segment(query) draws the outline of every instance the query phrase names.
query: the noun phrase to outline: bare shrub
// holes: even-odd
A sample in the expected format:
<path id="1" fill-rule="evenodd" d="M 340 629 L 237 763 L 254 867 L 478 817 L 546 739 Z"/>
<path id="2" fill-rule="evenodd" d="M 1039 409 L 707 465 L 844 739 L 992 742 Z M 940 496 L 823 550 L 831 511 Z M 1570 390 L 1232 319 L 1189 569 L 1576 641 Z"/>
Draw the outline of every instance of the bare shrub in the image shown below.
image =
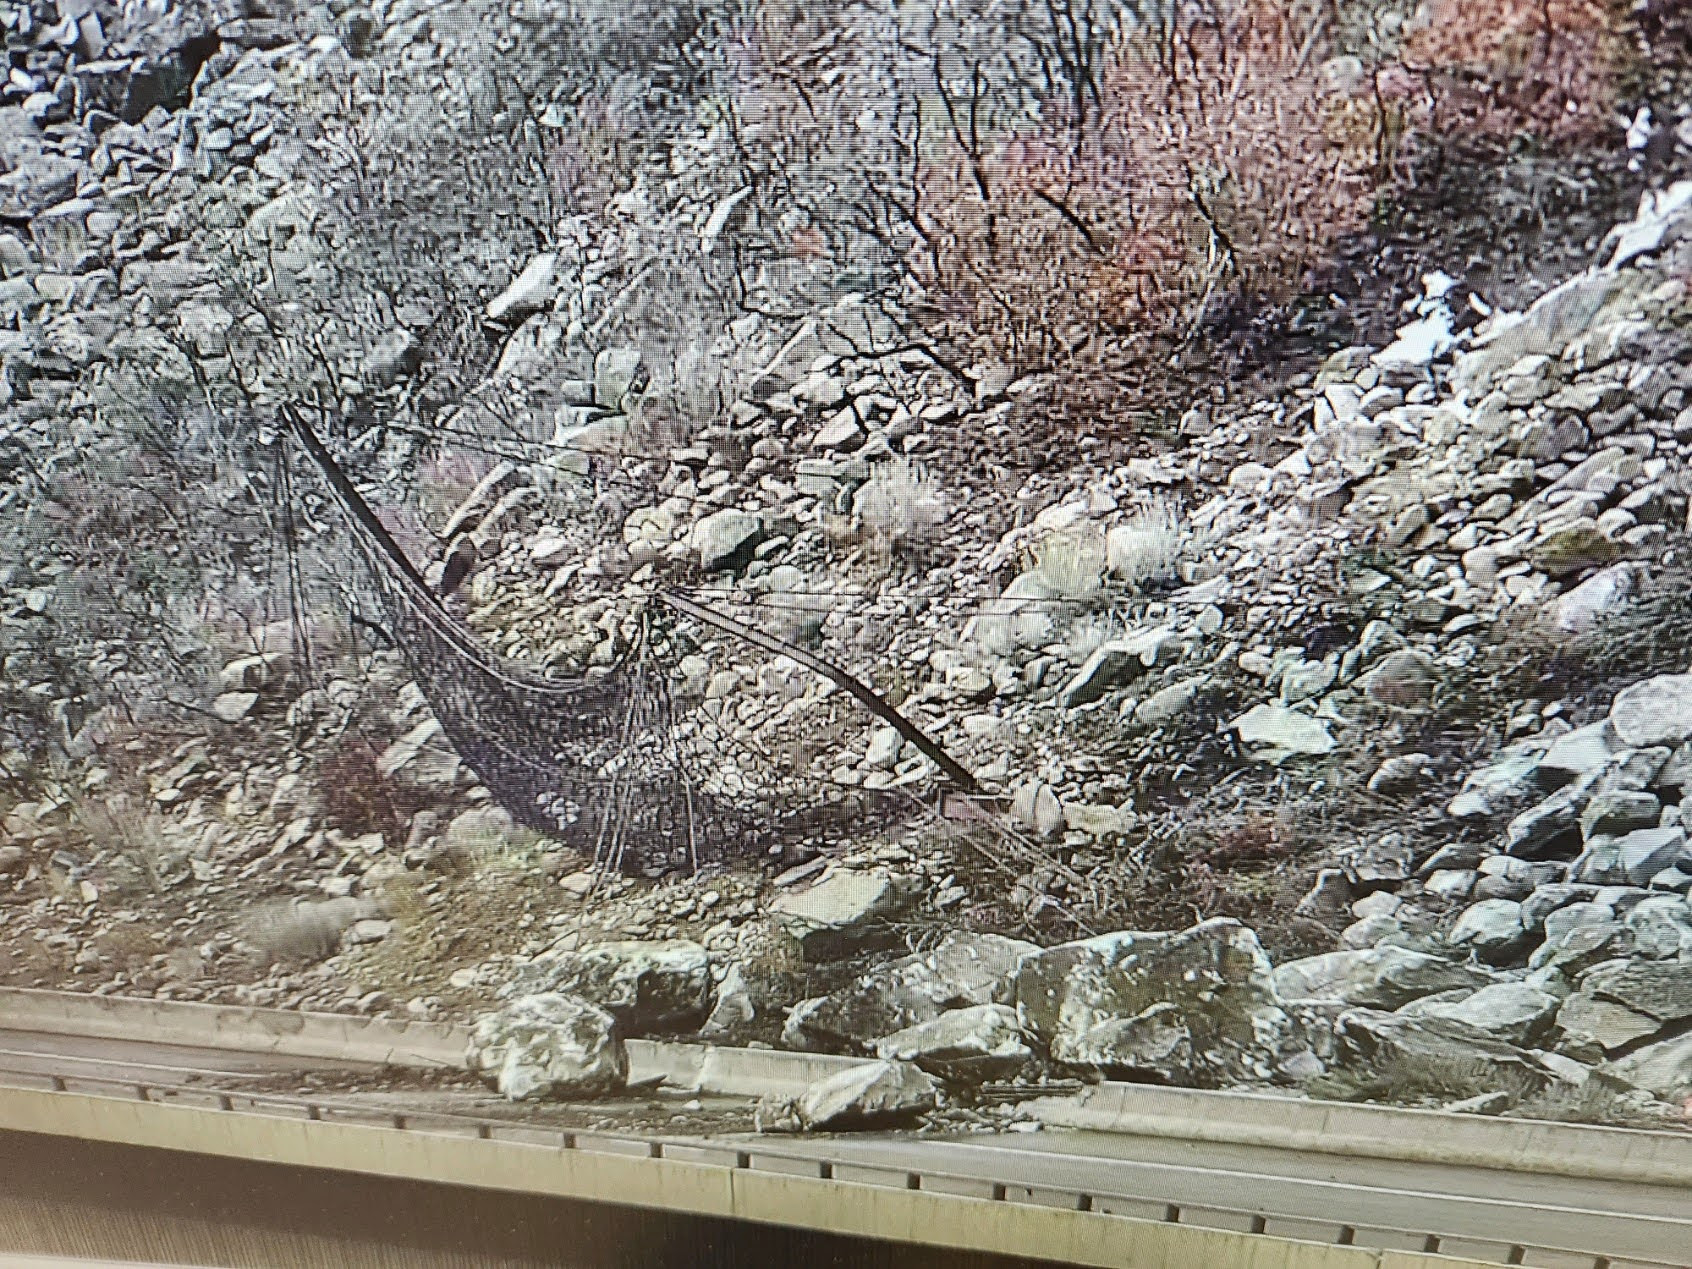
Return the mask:
<path id="1" fill-rule="evenodd" d="M 1106 544 L 1103 535 L 1090 527 L 1048 534 L 1034 549 L 1034 571 L 1053 597 L 1078 602 L 1093 598 L 1101 591 L 1106 559 Z"/>
<path id="2" fill-rule="evenodd" d="M 1330 107 L 1308 62 L 1312 39 L 1283 7 L 1251 0 L 1209 20 L 1182 19 L 1165 28 L 1135 28 L 1113 44 L 1099 73 L 1093 127 L 1082 129 L 1057 105 L 1045 126 L 1019 130 L 993 146 L 973 142 L 923 174 L 925 249 L 913 255 L 913 265 L 955 333 L 977 332 L 1000 354 L 1020 362 L 1061 360 L 1101 338 L 1138 346 L 1142 356 L 1180 342 L 1239 299 L 1284 300 L 1297 290 L 1340 235 L 1362 225 L 1369 209 L 1370 182 L 1328 133 Z"/>
<path id="3" fill-rule="evenodd" d="M 1524 130 L 1551 141 L 1583 141 L 1614 130 L 1619 81 L 1630 60 L 1625 9 L 1617 0 L 1432 0 L 1421 22 L 1405 41 L 1403 63 L 1421 74 L 1431 94 L 1423 128 L 1437 134 L 1462 132 L 1503 141 Z"/>
<path id="4" fill-rule="evenodd" d="M 1140 588 L 1172 578 L 1178 564 L 1188 548 L 1189 535 L 1176 508 L 1166 501 L 1158 501 L 1114 528 L 1107 535 L 1107 567 L 1109 572 L 1130 586 Z"/>
<path id="5" fill-rule="evenodd" d="M 373 906 L 352 898 L 339 898 L 320 901 L 281 900 L 259 906 L 242 921 L 240 936 L 271 960 L 318 961 L 337 951 L 343 934 L 358 920 L 374 912 Z"/>
<path id="6" fill-rule="evenodd" d="M 900 457 L 876 467 L 868 480 L 857 492 L 853 501 L 853 511 L 861 531 L 872 541 L 888 551 L 925 544 L 931 541 L 946 518 L 946 503 L 938 483 L 921 465 Z"/>

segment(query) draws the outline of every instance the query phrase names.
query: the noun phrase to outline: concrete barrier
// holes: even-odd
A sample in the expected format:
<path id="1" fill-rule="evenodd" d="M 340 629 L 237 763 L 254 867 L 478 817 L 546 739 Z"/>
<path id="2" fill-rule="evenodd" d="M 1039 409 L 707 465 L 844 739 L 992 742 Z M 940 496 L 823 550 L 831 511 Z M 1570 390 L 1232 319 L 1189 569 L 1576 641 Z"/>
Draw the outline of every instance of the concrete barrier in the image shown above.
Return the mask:
<path id="1" fill-rule="evenodd" d="M 7 988 L 0 988 L 0 1025 L 16 1029 L 174 1045 L 429 1069 L 462 1068 L 469 1033 L 466 1027 L 446 1023 L 388 1019 L 263 1008 Z"/>
<path id="2" fill-rule="evenodd" d="M 0 987 L 0 1025 L 15 1029 L 182 1046 L 397 1066 L 416 1069 L 463 1069 L 471 1028 L 461 1024 L 346 1015 Z M 660 1077 L 671 1086 L 724 1095 L 757 1097 L 769 1091 L 796 1096 L 807 1084 L 865 1059 L 641 1040 L 627 1041 L 631 1081 L 642 1082 Z"/>
<path id="3" fill-rule="evenodd" d="M 1222 1092 L 1106 1082 L 1071 1097 L 1034 1099 L 1024 1106 L 1050 1126 L 1133 1135 L 1322 1152 L 1345 1156 L 1471 1166 L 1559 1176 L 1692 1186 L 1692 1132 L 1650 1131 L 1310 1100 L 1269 1094 Z"/>
<path id="4" fill-rule="evenodd" d="M 278 1164 L 601 1202 L 1087 1266 L 1158 1269 L 1222 1266 L 1249 1269 L 1476 1269 L 1487 1262 L 1447 1256 L 1325 1244 L 1116 1215 L 659 1158 L 648 1158 L 362 1124 L 290 1118 L 91 1096 L 0 1087 L 0 1130 L 37 1133 Z"/>

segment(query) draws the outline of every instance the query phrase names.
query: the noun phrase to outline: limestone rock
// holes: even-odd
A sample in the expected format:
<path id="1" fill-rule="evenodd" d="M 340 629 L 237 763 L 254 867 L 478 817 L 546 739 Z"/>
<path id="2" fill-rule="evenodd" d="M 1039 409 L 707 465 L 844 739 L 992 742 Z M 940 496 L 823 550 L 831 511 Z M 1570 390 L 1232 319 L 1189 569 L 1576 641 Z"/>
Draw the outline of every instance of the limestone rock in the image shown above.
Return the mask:
<path id="1" fill-rule="evenodd" d="M 837 1130 L 888 1126 L 908 1121 L 936 1107 L 939 1088 L 931 1077 L 911 1062 L 879 1061 L 843 1070 L 809 1085 L 797 1100 L 797 1115 L 806 1128 Z"/>
<path id="2" fill-rule="evenodd" d="M 711 979 L 708 955 L 703 946 L 689 940 L 603 942 L 563 953 L 548 953 L 521 967 L 505 992 L 513 998 L 541 991 L 570 994 L 607 1010 L 627 1032 L 669 1032 L 695 1029 L 705 1017 L 710 1001 Z"/>
<path id="3" fill-rule="evenodd" d="M 1450 946 L 1472 948 L 1482 960 L 1497 964 L 1507 962 L 1525 948 L 1528 937 L 1521 920 L 1521 903 L 1503 899 L 1488 899 L 1474 904 L 1465 910 L 1445 937 Z"/>
<path id="4" fill-rule="evenodd" d="M 1638 748 L 1657 746 L 1677 747 L 1692 738 L 1692 673 L 1656 677 L 1633 685 L 1620 692 L 1613 701 L 1609 721 L 1612 731 L 1623 744 Z"/>
<path id="5" fill-rule="evenodd" d="M 1295 1039 L 1292 1022 L 1275 991 L 1269 961 L 1253 932 L 1233 920 L 1216 919 L 1176 933 L 1120 932 L 1064 944 L 1024 958 L 1017 976 L 1016 999 L 1022 1027 L 1046 1043 L 1055 1061 L 1117 1074 L 1160 1079 L 1182 1085 L 1212 1086 L 1233 1079 L 1270 1079 Z"/>
<path id="6" fill-rule="evenodd" d="M 602 1094 L 620 1089 L 627 1081 L 627 1055 L 612 1014 L 589 1003 L 557 992 L 521 997 L 492 1012 L 481 1015 L 475 1023 L 467 1055 L 469 1068 L 484 1073 L 507 1100 L 518 1101 L 557 1096 Z"/>
<path id="7" fill-rule="evenodd" d="M 1009 1001 L 1013 977 L 1023 957 L 1039 950 L 1035 945 L 998 935 L 951 932 L 932 950 L 903 957 L 871 969 L 809 1010 L 799 1026 L 810 1047 L 868 1050 L 879 1037 L 939 1019 L 949 1011 Z"/>
<path id="8" fill-rule="evenodd" d="M 1033 1054 L 1025 1043 L 1015 1009 L 1003 1004 L 986 1004 L 948 1011 L 933 1019 L 899 1030 L 875 1042 L 875 1053 L 882 1059 L 913 1062 L 947 1078 L 981 1080 L 1005 1077 L 1015 1073 Z"/>
<path id="9" fill-rule="evenodd" d="M 1461 1024 L 1476 1033 L 1517 1046 L 1535 1045 L 1549 1028 L 1561 1004 L 1556 996 L 1522 983 L 1511 982 L 1488 985 L 1459 1001 L 1429 1003 L 1409 1011 L 1420 1017 L 1445 1019 Z"/>
<path id="10" fill-rule="evenodd" d="M 763 521 L 755 514 L 731 508 L 712 513 L 696 523 L 693 530 L 693 544 L 699 552 L 700 566 L 705 572 L 736 571 L 748 562 L 753 551 L 766 535 Z"/>
<path id="11" fill-rule="evenodd" d="M 807 960 L 821 959 L 855 947 L 886 941 L 886 922 L 906 906 L 912 895 L 911 881 L 885 868 L 858 869 L 832 868 L 807 889 L 780 895 L 770 906 L 772 918 L 798 940 Z"/>
<path id="12" fill-rule="evenodd" d="M 1265 703 L 1258 705 L 1236 720 L 1233 725 L 1242 742 L 1254 749 L 1254 757 L 1277 762 L 1292 755 L 1324 755 L 1332 752 L 1338 745 L 1323 722 L 1309 715 L 1282 706 Z"/>
<path id="13" fill-rule="evenodd" d="M 1489 976 L 1473 967 L 1421 952 L 1389 945 L 1357 951 L 1335 951 L 1288 962 L 1274 969 L 1272 982 L 1283 999 L 1317 999 L 1343 1002 L 1347 1005 L 1394 1010 L 1421 996 L 1458 989 L 1472 989 L 1489 982 Z"/>

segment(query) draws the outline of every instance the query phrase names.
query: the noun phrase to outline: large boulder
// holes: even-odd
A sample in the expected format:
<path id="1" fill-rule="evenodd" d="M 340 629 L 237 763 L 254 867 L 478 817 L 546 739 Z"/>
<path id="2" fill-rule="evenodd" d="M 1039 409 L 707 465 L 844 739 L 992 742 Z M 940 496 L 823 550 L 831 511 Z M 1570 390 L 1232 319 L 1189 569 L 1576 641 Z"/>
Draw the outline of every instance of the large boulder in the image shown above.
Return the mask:
<path id="1" fill-rule="evenodd" d="M 1273 970 L 1273 983 L 1281 998 L 1337 1001 L 1353 1006 L 1392 1010 L 1423 996 L 1446 991 L 1477 988 L 1490 981 L 1489 976 L 1471 965 L 1456 963 L 1445 958 L 1392 945 L 1383 945 L 1360 950 L 1335 951 L 1288 962 Z"/>
<path id="2" fill-rule="evenodd" d="M 1550 1074 L 1531 1054 L 1511 1044 L 1487 1036 L 1461 1020 L 1359 1009 L 1345 1012 L 1335 1024 L 1342 1066 L 1371 1069 L 1391 1076 L 1400 1095 L 1433 1095 L 1448 1099 L 1513 1084 L 1524 1091 L 1550 1083 Z"/>
<path id="3" fill-rule="evenodd" d="M 1011 979 L 1023 957 L 1039 950 L 1034 944 L 994 935 L 957 932 L 948 935 L 932 950 L 907 956 L 871 969 L 849 985 L 823 999 L 805 1013 L 798 1027 L 812 1049 L 868 1050 L 878 1038 L 919 1024 L 934 1021 L 947 1011 L 1009 1001 L 1012 992 Z"/>
<path id="4" fill-rule="evenodd" d="M 1612 703 L 1608 726 L 1623 744 L 1638 748 L 1657 746 L 1677 747 L 1692 738 L 1692 674 L 1661 676 L 1637 683 L 1619 693 Z"/>
<path id="5" fill-rule="evenodd" d="M 1489 985 L 1460 1000 L 1415 1003 L 1403 1011 L 1413 1016 L 1453 1021 L 1480 1035 L 1517 1046 L 1535 1044 L 1550 1027 L 1561 1003 L 1556 996 L 1523 983 L 1506 982 Z"/>
<path id="6" fill-rule="evenodd" d="M 1649 1091 L 1658 1097 L 1670 1101 L 1681 1102 L 1692 1098 L 1692 1032 L 1646 1045 L 1601 1067 L 1603 1073 Z"/>
<path id="7" fill-rule="evenodd" d="M 467 1066 L 486 1075 L 501 1094 L 512 1101 L 572 1095 L 593 1095 L 616 1091 L 626 1084 L 628 1067 L 626 1052 L 613 1015 L 586 1001 L 557 992 L 523 996 L 477 1018 L 467 1053 Z"/>
<path id="8" fill-rule="evenodd" d="M 939 1088 L 931 1077 L 911 1062 L 881 1061 L 848 1068 L 810 1084 L 798 1098 L 795 1108 L 799 1122 L 804 1128 L 833 1130 L 889 1126 L 910 1120 L 936 1107 Z"/>
<path id="9" fill-rule="evenodd" d="M 510 998 L 537 992 L 564 992 L 587 1000 L 611 1013 L 626 1031 L 633 1033 L 693 1030 L 704 1020 L 710 1003 L 711 979 L 709 957 L 703 945 L 686 940 L 604 942 L 568 952 L 546 954 L 522 967 L 505 991 Z"/>
<path id="10" fill-rule="evenodd" d="M 1118 932 L 1065 944 L 1025 958 L 1016 977 L 1016 1000 L 1022 1026 L 1046 1044 L 1054 1060 L 1111 1074 L 1195 1086 L 1274 1078 L 1295 1042 L 1297 1029 L 1275 990 L 1270 962 L 1253 932 L 1236 921 L 1218 918 L 1180 932 Z"/>
<path id="11" fill-rule="evenodd" d="M 888 941 L 891 937 L 887 922 L 908 904 L 915 888 L 911 880 L 880 867 L 861 870 L 831 867 L 817 882 L 802 890 L 781 894 L 770 906 L 772 918 L 798 941 L 807 960 L 825 959 L 859 947 Z"/>
<path id="12" fill-rule="evenodd" d="M 1445 937 L 1450 946 L 1472 949 L 1480 959 L 1493 964 L 1503 964 L 1513 959 L 1527 948 L 1530 937 L 1522 922 L 1520 902 L 1503 899 L 1487 899 L 1469 906 L 1459 917 Z"/>
<path id="13" fill-rule="evenodd" d="M 1615 1002 L 1666 1025 L 1692 1021 L 1692 968 L 1683 963 L 1636 960 L 1617 960 L 1594 966 L 1580 978 L 1580 988 L 1583 993 Z"/>
<path id="14" fill-rule="evenodd" d="M 876 1055 L 886 1060 L 913 1062 L 944 1077 L 961 1080 L 985 1080 L 1013 1075 L 1031 1056 L 1015 1010 L 1004 1004 L 985 1004 L 947 1012 L 934 1019 L 905 1028 L 875 1042 Z"/>

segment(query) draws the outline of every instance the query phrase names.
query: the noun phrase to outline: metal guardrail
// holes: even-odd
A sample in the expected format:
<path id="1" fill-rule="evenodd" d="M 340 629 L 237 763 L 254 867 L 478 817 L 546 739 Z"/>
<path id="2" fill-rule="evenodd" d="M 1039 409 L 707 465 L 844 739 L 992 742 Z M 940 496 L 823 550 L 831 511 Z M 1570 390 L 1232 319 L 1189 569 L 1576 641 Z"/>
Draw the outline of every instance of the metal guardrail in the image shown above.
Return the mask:
<path id="1" fill-rule="evenodd" d="M 545 1127 L 452 1112 L 388 1110 L 330 1099 L 82 1075 L 46 1074 L 0 1067 L 0 1085 L 59 1093 L 73 1093 L 234 1113 L 381 1127 L 415 1133 L 465 1137 L 517 1146 L 658 1160 L 1040 1207 L 1302 1242 L 1453 1257 L 1453 1264 L 1541 1266 L 1545 1269 L 1631 1269 L 1654 1265 L 1675 1269 L 1666 1262 L 1623 1261 L 1593 1253 L 1231 1208 L 1168 1202 L 1123 1193 L 997 1182 L 971 1175 L 929 1169 L 915 1170 L 828 1155 L 825 1139 L 806 1152 L 739 1140 L 719 1143 L 690 1138 Z"/>

